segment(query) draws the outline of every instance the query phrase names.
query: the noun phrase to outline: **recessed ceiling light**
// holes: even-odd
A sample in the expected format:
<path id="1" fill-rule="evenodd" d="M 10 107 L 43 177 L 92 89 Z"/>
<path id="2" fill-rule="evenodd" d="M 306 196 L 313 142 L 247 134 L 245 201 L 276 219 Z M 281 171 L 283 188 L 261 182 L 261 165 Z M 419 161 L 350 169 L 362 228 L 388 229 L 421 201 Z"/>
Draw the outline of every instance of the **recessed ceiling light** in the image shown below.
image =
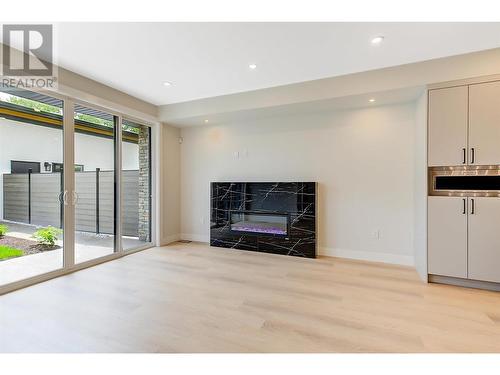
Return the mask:
<path id="1" fill-rule="evenodd" d="M 172 83 L 167 81 L 163 83 L 163 85 L 169 87 L 167 86 L 172 86 Z"/>
<path id="2" fill-rule="evenodd" d="M 207 119 L 205 119 L 204 122 L 207 123 L 210 121 Z"/>
<path id="3" fill-rule="evenodd" d="M 257 65 L 255 64 L 249 64 L 249 68 L 252 70 L 255 70 L 257 67 Z"/>
<path id="4" fill-rule="evenodd" d="M 384 39 L 384 36 L 376 36 L 378 37 L 374 37 L 371 41 L 371 44 L 374 45 L 378 45 L 382 43 Z"/>
<path id="5" fill-rule="evenodd" d="M 375 102 L 375 99 L 374 98 L 370 98 L 369 101 L 371 103 Z"/>

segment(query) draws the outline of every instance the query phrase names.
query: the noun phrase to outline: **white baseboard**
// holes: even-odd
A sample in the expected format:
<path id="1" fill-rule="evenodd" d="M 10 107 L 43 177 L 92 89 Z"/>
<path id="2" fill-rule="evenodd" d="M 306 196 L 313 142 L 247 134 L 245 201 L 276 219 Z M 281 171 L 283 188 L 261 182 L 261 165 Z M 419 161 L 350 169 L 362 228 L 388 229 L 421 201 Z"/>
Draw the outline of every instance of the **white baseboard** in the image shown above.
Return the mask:
<path id="1" fill-rule="evenodd" d="M 415 261 L 413 255 L 402 255 L 390 253 L 386 253 L 367 251 L 362 251 L 346 249 L 328 248 L 323 247 L 318 250 L 320 255 L 335 257 L 352 259 L 386 263 L 400 265 L 415 266 Z M 209 236 L 205 235 L 186 233 L 181 233 L 180 235 L 176 235 L 165 238 L 164 244 L 166 244 L 180 240 L 185 240 L 197 242 L 208 243 L 210 242 Z"/>
<path id="2" fill-rule="evenodd" d="M 210 237 L 207 235 L 192 234 L 186 233 L 181 233 L 180 235 L 180 239 L 183 240 L 185 240 L 197 242 L 209 243 L 210 241 Z"/>
<path id="3" fill-rule="evenodd" d="M 352 259 L 386 263 L 393 264 L 411 266 L 415 265 L 414 257 L 411 255 L 402 255 L 390 253 L 386 253 L 367 251 L 362 251 L 346 249 L 330 248 L 319 248 L 319 254 L 321 255 L 335 257 Z"/>
<path id="4" fill-rule="evenodd" d="M 160 246 L 164 246 L 169 244 L 180 240 L 181 238 L 179 234 L 173 234 L 175 235 L 170 235 L 161 239 L 161 243 Z"/>

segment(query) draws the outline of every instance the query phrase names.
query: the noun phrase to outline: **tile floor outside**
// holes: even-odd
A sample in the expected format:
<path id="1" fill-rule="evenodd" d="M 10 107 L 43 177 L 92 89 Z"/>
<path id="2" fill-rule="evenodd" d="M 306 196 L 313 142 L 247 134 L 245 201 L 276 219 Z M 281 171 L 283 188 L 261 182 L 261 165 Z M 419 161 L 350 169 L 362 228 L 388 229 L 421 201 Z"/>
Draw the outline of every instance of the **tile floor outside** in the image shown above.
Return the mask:
<path id="1" fill-rule="evenodd" d="M 6 284 L 38 275 L 56 270 L 62 268 L 63 262 L 63 243 L 62 238 L 56 242 L 62 248 L 54 250 L 0 261 L 0 285 Z M 75 262 L 80 263 L 108 255 L 113 253 L 114 236 L 105 234 L 100 234 L 85 232 L 75 232 Z M 9 228 L 8 236 L 27 239 L 31 239 L 31 236 L 36 229 L 36 226 L 12 222 L 0 221 L 0 224 L 6 224 Z M 141 246 L 145 243 L 134 237 L 123 237 L 123 249 L 130 249 Z"/>

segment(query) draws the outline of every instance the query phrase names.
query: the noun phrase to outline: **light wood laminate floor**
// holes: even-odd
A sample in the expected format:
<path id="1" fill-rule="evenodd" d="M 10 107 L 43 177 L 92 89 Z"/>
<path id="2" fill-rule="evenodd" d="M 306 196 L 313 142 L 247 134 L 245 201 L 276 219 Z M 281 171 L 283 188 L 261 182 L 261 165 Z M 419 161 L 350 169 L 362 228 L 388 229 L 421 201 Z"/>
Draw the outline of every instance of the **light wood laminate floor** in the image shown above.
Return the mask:
<path id="1" fill-rule="evenodd" d="M 208 247 L 202 244 L 178 244 L 151 249 L 21 290 L 0 297 L 0 352 L 316 352 L 500 352 L 500 293 L 433 284 L 426 285 L 420 281 L 412 268 L 332 258 L 306 259 Z"/>

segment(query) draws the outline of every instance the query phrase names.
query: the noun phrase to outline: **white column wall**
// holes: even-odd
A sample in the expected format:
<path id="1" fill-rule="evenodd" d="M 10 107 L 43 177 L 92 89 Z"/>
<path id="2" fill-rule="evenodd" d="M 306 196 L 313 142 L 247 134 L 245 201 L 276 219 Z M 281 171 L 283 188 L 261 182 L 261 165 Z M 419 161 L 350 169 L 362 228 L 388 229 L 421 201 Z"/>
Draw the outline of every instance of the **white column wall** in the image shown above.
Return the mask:
<path id="1" fill-rule="evenodd" d="M 416 106 L 415 146 L 415 158 L 414 203 L 414 240 L 415 266 L 419 275 L 423 281 L 427 281 L 427 89 L 417 101 Z"/>

